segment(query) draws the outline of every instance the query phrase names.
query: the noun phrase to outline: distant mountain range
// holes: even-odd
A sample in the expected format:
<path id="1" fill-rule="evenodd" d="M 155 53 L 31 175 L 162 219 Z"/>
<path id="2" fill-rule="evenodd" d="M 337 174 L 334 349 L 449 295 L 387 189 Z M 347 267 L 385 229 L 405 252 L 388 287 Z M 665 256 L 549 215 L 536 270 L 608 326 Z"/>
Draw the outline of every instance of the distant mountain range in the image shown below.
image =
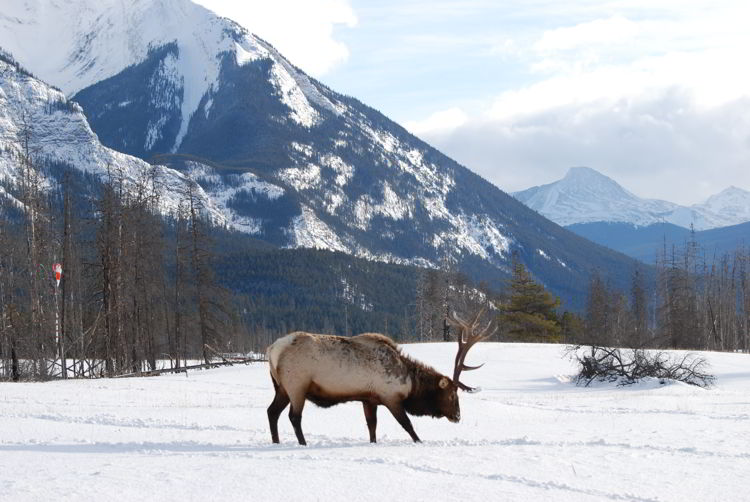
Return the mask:
<path id="1" fill-rule="evenodd" d="M 736 187 L 730 187 L 711 197 L 703 203 L 690 206 L 683 206 L 663 200 L 641 198 L 625 189 L 614 180 L 589 167 L 574 167 L 559 181 L 513 193 L 514 197 L 541 214 L 563 226 L 597 222 L 628 223 L 637 226 L 646 226 L 658 223 L 670 223 L 687 229 L 692 225 L 697 231 L 736 225 L 750 221 L 750 192 Z"/>
<path id="2" fill-rule="evenodd" d="M 715 256 L 736 251 L 739 247 L 750 245 L 750 222 L 714 229 L 692 232 L 688 229 L 668 223 L 658 223 L 642 227 L 626 223 L 597 222 L 570 225 L 566 228 L 590 240 L 649 264 L 654 263 L 659 258 L 665 255 L 669 260 L 674 248 L 679 256 L 686 243 L 693 239 L 698 243 L 709 261 Z"/>
<path id="3" fill-rule="evenodd" d="M 641 198 L 626 190 L 615 181 L 593 169 L 584 167 L 575 167 L 570 169 L 564 178 L 556 182 L 514 193 L 513 196 L 541 214 L 588 239 L 651 264 L 657 255 L 674 244 L 680 246 L 690 238 L 695 238 L 708 253 L 727 252 L 747 243 L 746 239 L 750 236 L 750 192 L 731 186 L 702 203 L 691 206 L 681 206 L 667 201 Z M 691 224 L 696 233 L 690 236 Z"/>

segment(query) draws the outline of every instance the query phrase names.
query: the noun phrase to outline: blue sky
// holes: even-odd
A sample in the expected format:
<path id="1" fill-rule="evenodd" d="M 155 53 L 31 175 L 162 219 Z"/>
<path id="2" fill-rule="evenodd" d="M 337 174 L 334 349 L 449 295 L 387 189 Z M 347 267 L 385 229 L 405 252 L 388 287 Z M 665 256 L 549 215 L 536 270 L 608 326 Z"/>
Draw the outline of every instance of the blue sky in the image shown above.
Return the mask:
<path id="1" fill-rule="evenodd" d="M 436 111 L 436 105 L 442 108 L 460 107 L 469 111 L 482 107 L 482 102 L 504 88 L 513 88 L 529 81 L 524 67 L 501 52 L 504 42 L 524 33 L 509 21 L 504 10 L 490 3 L 459 2 L 440 4 L 436 2 L 414 2 L 405 7 L 399 2 L 379 2 L 376 8 L 353 3 L 359 22 L 354 29 L 337 29 L 337 38 L 348 46 L 351 53 L 346 64 L 334 68 L 324 78 L 334 87 L 374 104 L 402 123 L 429 116 Z"/>
<path id="2" fill-rule="evenodd" d="M 438 148 L 509 192 L 557 180 L 572 166 L 585 165 L 609 175 L 639 196 L 665 199 L 684 204 L 696 203 L 732 184 L 750 191 L 750 69 L 745 61 L 750 42 L 750 6 L 745 2 L 699 2 L 687 0 L 578 1 L 390 0 L 371 2 L 356 0 L 278 0 L 274 2 L 219 0 L 198 0 L 221 14 L 232 18 L 273 43 L 290 60 L 337 91 L 352 95 L 402 124 Z"/>

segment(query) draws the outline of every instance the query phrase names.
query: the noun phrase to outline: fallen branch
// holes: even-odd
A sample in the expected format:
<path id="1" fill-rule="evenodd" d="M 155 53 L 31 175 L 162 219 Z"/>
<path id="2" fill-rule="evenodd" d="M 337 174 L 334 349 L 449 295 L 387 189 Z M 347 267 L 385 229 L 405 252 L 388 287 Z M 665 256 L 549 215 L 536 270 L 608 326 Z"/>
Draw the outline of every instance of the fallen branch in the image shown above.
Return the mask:
<path id="1" fill-rule="evenodd" d="M 227 360 L 219 362 L 204 363 L 200 364 L 178 367 L 180 368 L 169 368 L 154 370 L 150 370 L 139 372 L 133 372 L 114 376 L 113 378 L 146 377 L 149 376 L 155 376 L 163 374 L 187 372 L 188 370 L 207 369 L 215 368 L 225 366 L 231 366 L 235 364 L 249 364 L 255 362 L 262 361 L 261 359 L 253 358 L 244 358 L 231 361 Z"/>

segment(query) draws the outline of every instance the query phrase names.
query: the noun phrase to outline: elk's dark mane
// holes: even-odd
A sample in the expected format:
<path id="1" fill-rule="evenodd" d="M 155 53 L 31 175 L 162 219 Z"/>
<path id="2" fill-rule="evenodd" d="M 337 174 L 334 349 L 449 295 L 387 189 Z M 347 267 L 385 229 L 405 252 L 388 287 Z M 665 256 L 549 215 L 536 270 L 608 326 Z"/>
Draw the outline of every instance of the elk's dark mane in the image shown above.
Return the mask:
<path id="1" fill-rule="evenodd" d="M 440 380 L 445 377 L 433 368 L 402 353 L 404 360 L 408 362 L 410 375 L 413 383 L 413 387 L 410 393 L 404 401 L 404 409 L 409 413 L 413 415 L 422 416 L 427 415 L 440 418 L 438 402 L 438 385 Z"/>
<path id="2" fill-rule="evenodd" d="M 412 357 L 404 352 L 401 346 L 397 345 L 394 341 L 394 345 L 402 359 L 402 360 L 406 362 L 409 367 L 410 375 L 414 376 L 419 374 L 426 373 L 431 374 L 440 375 L 434 368 Z"/>

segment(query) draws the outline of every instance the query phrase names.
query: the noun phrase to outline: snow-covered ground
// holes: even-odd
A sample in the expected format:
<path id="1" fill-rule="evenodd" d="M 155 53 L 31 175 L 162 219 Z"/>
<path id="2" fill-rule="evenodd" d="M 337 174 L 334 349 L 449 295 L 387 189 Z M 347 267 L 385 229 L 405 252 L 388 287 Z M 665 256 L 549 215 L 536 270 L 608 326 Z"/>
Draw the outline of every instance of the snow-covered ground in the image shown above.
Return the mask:
<path id="1" fill-rule="evenodd" d="M 474 348 L 470 363 L 487 362 L 481 370 L 464 374 L 466 383 L 483 387 L 481 393 L 461 395 L 462 421 L 457 424 L 426 418 L 411 418 L 424 443 L 415 445 L 385 409 L 379 408 L 378 444 L 370 445 L 361 406 L 355 402 L 324 410 L 307 403 L 302 422 L 309 446 L 298 447 L 285 413 L 280 420 L 281 445 L 271 445 L 265 412 L 273 393 L 265 363 L 162 377 L 41 383 L 0 383 L 0 500 L 485 500 L 747 500 L 750 465 L 750 355 L 707 353 L 718 382 L 710 391 L 679 384 L 661 385 L 655 382 L 622 388 L 601 384 L 583 389 L 568 382 L 574 365 L 563 357 L 560 345 L 484 344 Z M 455 349 L 452 344 L 407 345 L 406 351 L 448 373 Z"/>

